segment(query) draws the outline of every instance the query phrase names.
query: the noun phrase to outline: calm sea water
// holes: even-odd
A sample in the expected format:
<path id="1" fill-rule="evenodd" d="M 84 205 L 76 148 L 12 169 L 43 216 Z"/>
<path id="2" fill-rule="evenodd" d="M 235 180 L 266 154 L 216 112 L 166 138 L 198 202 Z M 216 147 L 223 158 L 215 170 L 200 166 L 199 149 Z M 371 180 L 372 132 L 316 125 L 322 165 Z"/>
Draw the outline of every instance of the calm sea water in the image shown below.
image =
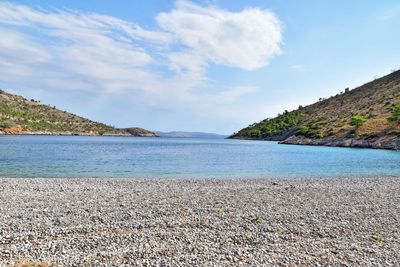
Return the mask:
<path id="1" fill-rule="evenodd" d="M 275 142 L 228 140 L 220 139 L 193 139 L 113 137 L 71 137 L 49 136 L 0 136 L 0 177 L 105 177 L 128 178 L 239 178 L 284 177 L 291 178 L 314 177 L 333 177 L 400 176 L 400 152 L 380 150 L 305 146 L 280 145 Z"/>

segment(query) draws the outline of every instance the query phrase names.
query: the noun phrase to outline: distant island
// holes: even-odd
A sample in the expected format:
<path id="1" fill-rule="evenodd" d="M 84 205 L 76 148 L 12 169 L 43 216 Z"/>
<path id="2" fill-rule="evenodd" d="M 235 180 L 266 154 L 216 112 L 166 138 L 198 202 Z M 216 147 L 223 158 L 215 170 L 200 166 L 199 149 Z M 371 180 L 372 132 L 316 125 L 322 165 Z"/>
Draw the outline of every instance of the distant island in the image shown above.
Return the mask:
<path id="1" fill-rule="evenodd" d="M 120 129 L 98 122 L 87 119 L 65 111 L 63 111 L 51 106 L 42 104 L 38 100 L 32 99 L 28 100 L 21 96 L 16 95 L 0 90 L 0 135 L 65 135 L 100 136 L 136 136 L 153 137 L 157 136 L 155 133 L 141 128 L 132 128 Z"/>
<path id="2" fill-rule="evenodd" d="M 172 138 L 217 138 L 222 139 L 228 137 L 228 135 L 222 135 L 214 133 L 198 132 L 191 132 L 179 131 L 163 132 L 159 131 L 155 131 L 156 134 L 161 137 Z"/>
<path id="3" fill-rule="evenodd" d="M 349 147 L 375 148 L 400 150 L 400 71 L 396 71 L 388 75 L 351 90 L 347 88 L 342 92 L 327 99 L 321 99 L 317 103 L 290 111 L 286 111 L 274 118 L 255 123 L 228 137 L 234 139 L 246 139 L 278 141 L 283 144 L 317 145 Z"/>

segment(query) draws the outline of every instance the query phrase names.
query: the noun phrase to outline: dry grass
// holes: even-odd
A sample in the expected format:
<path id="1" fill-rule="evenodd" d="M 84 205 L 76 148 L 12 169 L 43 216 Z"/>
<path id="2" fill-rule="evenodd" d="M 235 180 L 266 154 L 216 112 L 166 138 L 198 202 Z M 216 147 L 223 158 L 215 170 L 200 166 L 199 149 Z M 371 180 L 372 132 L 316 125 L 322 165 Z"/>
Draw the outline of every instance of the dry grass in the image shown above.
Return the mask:
<path id="1" fill-rule="evenodd" d="M 369 134 L 376 134 L 380 132 L 384 129 L 388 130 L 394 128 L 394 125 L 387 120 L 388 115 L 385 114 L 378 117 L 367 120 L 366 123 L 361 126 L 358 131 L 360 135 Z"/>

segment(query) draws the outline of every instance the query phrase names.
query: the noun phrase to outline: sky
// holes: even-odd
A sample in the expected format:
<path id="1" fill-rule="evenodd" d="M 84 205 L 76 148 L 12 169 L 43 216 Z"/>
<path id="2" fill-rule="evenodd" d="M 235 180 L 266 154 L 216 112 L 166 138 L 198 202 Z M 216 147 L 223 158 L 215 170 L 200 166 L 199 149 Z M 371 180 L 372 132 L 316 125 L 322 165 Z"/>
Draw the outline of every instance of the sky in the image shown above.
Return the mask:
<path id="1" fill-rule="evenodd" d="M 353 88 L 400 68 L 400 1 L 342 0 L 332 1 L 310 0 L 301 2 L 294 0 L 213 1 L 163 0 L 134 1 L 128 0 L 64 0 L 56 1 L 22 0 L 18 1 L 0 1 L 0 88 L 79 115 L 117 127 L 141 127 L 152 130 L 167 131 L 199 131 L 231 134 L 250 124 L 278 114 L 338 93 L 348 87 Z"/>

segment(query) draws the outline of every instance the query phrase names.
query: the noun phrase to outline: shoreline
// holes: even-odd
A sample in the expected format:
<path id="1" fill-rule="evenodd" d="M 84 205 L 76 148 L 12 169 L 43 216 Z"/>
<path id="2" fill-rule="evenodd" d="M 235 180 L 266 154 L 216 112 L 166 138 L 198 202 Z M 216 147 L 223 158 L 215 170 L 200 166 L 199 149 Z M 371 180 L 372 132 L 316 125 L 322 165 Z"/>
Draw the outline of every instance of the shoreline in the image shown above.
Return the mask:
<path id="1" fill-rule="evenodd" d="M 156 138 L 160 136 L 147 136 L 142 135 L 122 134 L 111 134 L 95 135 L 88 133 L 26 133 L 14 134 L 4 133 L 0 132 L 0 136 L 73 136 L 71 137 L 76 136 L 95 137 L 154 137 Z"/>
<path id="2" fill-rule="evenodd" d="M 224 180 L 165 179 L 31 178 L 0 178 L 0 212 L 0 266 L 27 263 L 45 263 L 51 265 L 122 265 L 209 266 L 272 266 L 279 265 L 306 266 L 318 264 L 325 265 L 340 265 L 345 264 L 355 266 L 398 265 L 400 261 L 399 251 L 400 247 L 400 176 L 391 178 L 321 179 L 256 179 Z"/>
<path id="3" fill-rule="evenodd" d="M 262 139 L 252 138 L 243 138 L 235 137 L 233 138 L 227 137 L 225 138 L 214 138 L 217 139 L 238 140 L 245 141 L 260 141 L 275 142 L 281 145 L 313 146 L 324 147 L 348 148 L 365 149 L 383 150 L 392 151 L 400 151 L 400 140 L 396 141 L 396 145 L 390 144 L 376 144 L 367 140 L 360 140 L 350 139 L 334 141 L 319 140 L 303 138 L 304 139 L 288 140 Z M 145 135 L 119 134 L 107 134 L 99 135 L 88 133 L 45 133 L 47 132 L 40 133 L 36 133 L 24 132 L 16 134 L 17 133 L 8 133 L 0 132 L 0 137 L 3 136 L 76 136 L 99 137 L 140 137 L 163 138 L 198 138 L 196 137 L 168 137 Z"/>
<path id="4" fill-rule="evenodd" d="M 315 146 L 338 147 L 356 148 L 369 149 L 380 149 L 385 150 L 400 151 L 400 139 L 394 137 L 390 140 L 377 140 L 359 139 L 361 140 L 353 139 L 331 139 L 327 138 L 319 140 L 317 139 L 304 138 L 294 137 L 289 138 L 279 142 L 279 144 L 294 145 L 306 145 Z"/>
<path id="5" fill-rule="evenodd" d="M 344 139 L 346 140 L 326 140 L 322 139 L 320 140 L 316 139 L 302 138 L 289 138 L 284 140 L 278 139 L 263 139 L 257 138 L 237 137 L 227 138 L 233 140 L 258 141 L 267 141 L 276 142 L 281 145 L 287 145 L 310 146 L 328 147 L 347 148 L 370 149 L 382 150 L 395 151 L 400 151 L 400 139 L 393 141 L 392 143 L 384 144 L 377 142 L 372 142 L 368 140 Z"/>

